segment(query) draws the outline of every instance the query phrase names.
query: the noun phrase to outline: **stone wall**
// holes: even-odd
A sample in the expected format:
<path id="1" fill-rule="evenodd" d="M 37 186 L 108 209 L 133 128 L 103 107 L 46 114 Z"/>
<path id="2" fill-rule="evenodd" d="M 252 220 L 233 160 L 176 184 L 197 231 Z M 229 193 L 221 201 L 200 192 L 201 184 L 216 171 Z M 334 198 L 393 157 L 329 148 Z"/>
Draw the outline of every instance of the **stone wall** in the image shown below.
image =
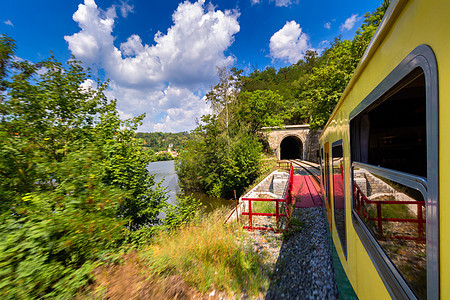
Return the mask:
<path id="1" fill-rule="evenodd" d="M 370 200 L 375 200 L 381 196 L 391 196 L 397 201 L 414 201 L 416 200 L 401 192 L 398 191 L 388 184 L 379 178 L 364 170 L 354 170 L 354 182 L 358 185 L 360 189 L 366 197 Z M 417 212 L 417 205 L 413 204 L 406 205 L 413 214 Z"/>
<path id="2" fill-rule="evenodd" d="M 306 160 L 317 163 L 319 163 L 319 155 L 320 147 L 319 138 L 322 131 L 320 130 L 319 130 L 315 132 L 311 131 L 310 131 L 307 138 L 307 148 L 308 146 Z"/>
<path id="3" fill-rule="evenodd" d="M 278 159 L 280 159 L 280 147 L 281 143 L 286 137 L 291 136 L 298 138 L 301 142 L 303 151 L 302 156 L 301 154 L 302 159 L 318 163 L 319 161 L 317 154 L 320 148 L 319 138 L 321 131 L 315 131 L 317 132 L 310 131 L 308 123 L 304 125 L 287 125 L 282 129 L 277 127 L 273 128 L 262 128 L 262 132 L 266 137 L 268 141 L 270 147 Z"/>

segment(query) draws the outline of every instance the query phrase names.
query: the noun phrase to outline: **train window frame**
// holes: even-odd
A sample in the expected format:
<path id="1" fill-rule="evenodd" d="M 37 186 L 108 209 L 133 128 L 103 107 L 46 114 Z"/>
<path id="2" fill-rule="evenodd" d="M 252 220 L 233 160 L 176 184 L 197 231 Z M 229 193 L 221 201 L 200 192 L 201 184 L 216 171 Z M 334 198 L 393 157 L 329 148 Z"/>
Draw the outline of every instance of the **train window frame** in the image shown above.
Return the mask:
<path id="1" fill-rule="evenodd" d="M 354 168 L 364 166 L 379 175 L 420 190 L 424 196 L 426 207 L 427 291 L 427 299 L 439 299 L 440 278 L 439 273 L 439 159 L 438 139 L 439 135 L 438 90 L 438 72 L 436 58 L 432 49 L 427 45 L 420 45 L 407 55 L 367 97 L 349 114 L 350 122 L 363 113 L 371 106 L 392 90 L 416 69 L 420 67 L 425 79 L 426 123 L 426 149 L 427 167 L 426 178 L 358 162 L 359 157 L 351 157 L 354 151 L 350 151 L 351 171 L 351 192 L 354 188 L 353 179 Z M 354 227 L 389 292 L 393 298 L 415 298 L 414 294 L 382 250 L 354 209 L 354 192 L 351 199 L 352 222 Z M 350 132 L 349 139 L 351 150 L 360 142 L 357 132 L 349 125 Z"/>
<path id="2" fill-rule="evenodd" d="M 323 146 L 324 160 L 323 158 L 324 166 L 323 186 L 324 192 L 324 197 L 325 199 L 323 204 L 324 204 L 328 226 L 329 230 L 331 235 L 333 231 L 332 222 L 331 202 L 330 187 L 331 189 L 330 180 L 330 175 L 329 177 L 330 169 L 330 154 L 329 156 L 330 150 L 330 144 L 327 140 Z"/>
<path id="3" fill-rule="evenodd" d="M 336 230 L 344 255 L 344 256 L 347 261 L 347 230 L 346 213 L 345 192 L 346 194 L 345 185 L 345 170 L 344 153 L 344 149 L 343 140 L 341 139 L 332 143 L 331 154 L 331 171 L 332 185 L 331 183 L 333 194 L 333 209 L 334 223 Z M 333 150 L 338 147 L 342 148 L 341 149 L 342 165 L 342 174 L 343 178 L 342 186 L 343 190 L 342 193 L 344 205 L 343 211 L 344 213 L 343 218 L 344 222 L 343 227 L 344 227 L 343 236 L 341 236 L 341 232 L 337 223 L 336 212 L 336 191 L 334 167 L 334 162 L 335 156 Z"/>

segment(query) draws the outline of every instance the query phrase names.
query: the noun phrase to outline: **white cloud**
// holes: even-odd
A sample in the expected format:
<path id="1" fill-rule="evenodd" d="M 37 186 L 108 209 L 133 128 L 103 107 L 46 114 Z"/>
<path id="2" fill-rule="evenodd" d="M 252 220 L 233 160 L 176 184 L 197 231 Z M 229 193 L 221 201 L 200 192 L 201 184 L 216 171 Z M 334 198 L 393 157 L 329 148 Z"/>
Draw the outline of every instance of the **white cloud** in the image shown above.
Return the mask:
<path id="1" fill-rule="evenodd" d="M 192 129 L 196 126 L 195 119 L 206 113 L 212 113 L 210 107 L 204 99 L 185 88 L 181 88 L 169 86 L 163 90 L 141 90 L 125 88 L 112 83 L 110 90 L 106 92 L 108 97 L 131 99 L 133 100 L 125 102 L 121 101 L 118 102 L 118 109 L 121 117 L 128 118 L 146 112 L 146 116 L 143 126 L 138 130 L 143 131 L 166 131 L 171 132 L 188 131 Z"/>
<path id="2" fill-rule="evenodd" d="M 192 101 L 186 103 L 187 105 L 182 108 L 180 107 L 174 108 L 170 108 L 167 110 L 167 114 L 163 121 L 155 124 L 153 124 L 153 131 L 167 131 L 172 132 L 183 131 L 187 131 L 195 127 L 197 118 L 204 114 L 212 113 L 211 109 L 204 99 L 199 99 L 199 103 Z"/>
<path id="3" fill-rule="evenodd" d="M 126 56 L 133 56 L 140 55 L 138 54 L 144 52 L 145 48 L 142 44 L 142 42 L 141 38 L 137 35 L 133 35 L 128 38 L 126 42 L 120 45 L 120 49 L 123 55 Z"/>
<path id="4" fill-rule="evenodd" d="M 322 48 L 327 46 L 331 43 L 327 40 L 324 40 L 319 43 L 319 47 L 323 47 Z"/>
<path id="5" fill-rule="evenodd" d="M 94 81 L 94 80 L 87 78 L 84 82 L 80 84 L 81 89 L 85 91 L 89 91 L 90 89 L 95 90 L 97 87 L 95 82 Z"/>
<path id="6" fill-rule="evenodd" d="M 121 15 L 125 18 L 129 15 L 127 14 L 134 12 L 134 6 L 130 5 L 129 5 L 127 1 L 121 1 L 120 9 L 121 13 Z"/>
<path id="7" fill-rule="evenodd" d="M 14 24 L 10 21 L 12 20 L 7 19 L 9 20 L 4 21 L 4 25 L 5 23 L 6 25 L 14 27 Z"/>
<path id="8" fill-rule="evenodd" d="M 287 7 L 291 5 L 292 4 L 292 0 L 275 0 L 276 6 L 279 7 Z"/>
<path id="9" fill-rule="evenodd" d="M 298 4 L 299 1 L 297 0 L 269 0 L 268 2 L 270 3 L 275 2 L 275 6 L 280 7 L 287 7 L 295 3 L 296 4 Z M 251 3 L 252 5 L 259 4 L 263 1 L 261 0 L 251 0 Z"/>
<path id="10" fill-rule="evenodd" d="M 276 59 L 280 59 L 289 61 L 291 63 L 295 63 L 299 60 L 303 58 L 305 51 L 310 48 L 308 41 L 310 36 L 302 32 L 302 27 L 294 21 L 290 21 L 285 24 L 283 28 L 276 32 L 270 39 L 270 44 L 269 44 L 271 56 Z"/>
<path id="11" fill-rule="evenodd" d="M 352 29 L 355 25 L 361 18 L 362 17 L 358 17 L 358 14 L 352 14 L 352 16 L 346 19 L 344 23 L 340 25 L 340 30 L 343 31 L 347 30 L 348 31 Z"/>
<path id="12" fill-rule="evenodd" d="M 327 22 L 324 24 L 324 28 L 329 29 L 331 29 L 331 23 L 329 22 Z"/>
<path id="13" fill-rule="evenodd" d="M 234 57 L 223 54 L 234 41 L 234 35 L 241 29 L 238 22 L 239 12 L 232 10 L 220 11 L 200 0 L 193 3 L 186 1 L 180 4 L 172 16 L 173 24 L 165 34 L 158 31 L 152 45 L 145 44 L 139 35 L 132 35 L 117 47 L 115 45 L 113 32 L 116 15 L 114 5 L 105 12 L 98 8 L 93 0 L 85 0 L 84 4 L 80 4 L 73 16 L 81 30 L 65 38 L 72 53 L 88 66 L 105 71 L 106 77 L 111 79 L 109 96 L 118 99 L 118 107 L 124 116 L 130 114 L 135 116 L 143 112 L 147 112 L 147 119 L 151 116 L 161 116 L 167 111 L 159 123 L 155 118 L 146 123 L 149 130 L 157 124 L 170 130 L 175 130 L 174 124 L 184 128 L 183 122 L 192 123 L 190 129 L 194 128 L 194 123 L 184 119 L 177 123 L 173 117 L 190 118 L 192 114 L 199 114 L 205 109 L 195 109 L 189 112 L 189 107 L 202 106 L 203 102 L 194 92 L 207 88 L 217 80 L 216 66 L 231 66 L 234 62 Z M 121 9 L 125 6 L 127 12 L 133 11 L 127 3 L 122 1 Z M 186 110 L 185 114 L 179 111 Z"/>

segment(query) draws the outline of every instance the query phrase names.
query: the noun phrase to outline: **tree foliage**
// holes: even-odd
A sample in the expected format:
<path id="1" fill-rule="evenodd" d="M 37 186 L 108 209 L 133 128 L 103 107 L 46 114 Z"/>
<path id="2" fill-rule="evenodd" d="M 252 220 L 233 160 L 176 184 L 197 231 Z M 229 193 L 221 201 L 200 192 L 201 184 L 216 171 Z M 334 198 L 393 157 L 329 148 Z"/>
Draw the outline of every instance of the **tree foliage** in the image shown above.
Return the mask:
<path id="1" fill-rule="evenodd" d="M 343 40 L 339 37 L 335 38 L 334 42 L 320 54 L 312 50 L 307 50 L 303 59 L 293 65 L 277 70 L 273 67 L 269 67 L 262 71 L 257 70 L 242 78 L 242 92 L 254 92 L 258 90 L 269 90 L 277 93 L 283 97 L 285 109 L 283 113 L 279 112 L 272 115 L 273 118 L 282 117 L 285 125 L 309 123 L 312 129 L 318 129 L 324 126 L 343 92 L 375 32 L 389 5 L 390 0 L 386 0 L 374 12 L 365 14 L 363 23 L 352 40 Z"/>
<path id="2" fill-rule="evenodd" d="M 198 138 L 189 142 L 177 163 L 176 168 L 179 178 L 181 187 L 186 190 L 200 190 L 216 197 L 232 197 L 235 189 L 238 193 L 242 193 L 247 186 L 253 182 L 259 173 L 259 168 L 261 152 L 262 147 L 255 136 L 249 134 L 248 131 L 240 131 L 235 128 L 231 131 L 231 136 L 226 136 L 226 129 L 220 126 L 219 116 L 213 115 L 206 115 L 201 118 L 203 123 L 194 130 Z"/>
<path id="3" fill-rule="evenodd" d="M 327 50 L 326 48 L 320 55 L 314 50 L 306 51 L 303 59 L 293 65 L 277 70 L 271 66 L 262 71 L 256 70 L 244 77 L 241 71 L 236 69 L 228 70 L 224 68 L 219 69 L 219 82 L 206 96 L 207 101 L 212 104 L 214 115 L 203 116 L 201 124 L 192 133 L 195 139 L 187 143 L 177 166 L 177 170 L 181 185 L 185 189 L 199 189 L 215 196 L 232 196 L 232 190 L 242 191 L 258 175 L 259 157 L 263 148 L 258 131 L 265 126 L 278 126 L 309 123 L 312 129 L 318 129 L 324 126 L 342 94 L 379 24 L 389 4 L 387 0 L 374 12 L 365 14 L 362 26 L 358 30 L 353 40 L 343 40 L 338 36 Z"/>
<path id="4" fill-rule="evenodd" d="M 135 137 L 143 140 L 143 146 L 150 149 L 155 152 L 167 150 L 171 144 L 172 146 L 172 150 L 179 151 L 183 149 L 188 141 L 195 138 L 187 132 L 170 133 L 164 132 L 137 132 Z"/>
<path id="5" fill-rule="evenodd" d="M 239 99 L 239 105 L 237 111 L 237 117 L 241 124 L 246 124 L 249 128 L 250 133 L 254 135 L 263 127 L 266 126 L 274 127 L 283 125 L 283 121 L 285 105 L 283 101 L 283 97 L 277 93 L 270 90 L 257 90 L 253 92 L 241 92 Z"/>
<path id="6" fill-rule="evenodd" d="M 146 169 L 149 159 L 140 142 L 134 138 L 134 132 L 144 116 L 121 122 L 114 101 L 108 100 L 104 94 L 107 84 L 98 82 L 95 89 L 86 87 L 87 82 L 93 82 L 76 60 L 72 59 L 65 66 L 52 58 L 36 64 L 24 61 L 15 63 L 11 60 L 15 46 L 13 40 L 1 35 L 0 42 L 0 77 L 2 89 L 0 108 L 0 220 L 0 294 L 2 298 L 70 298 L 89 280 L 91 272 L 98 260 L 115 251 L 128 239 L 131 230 L 141 230 L 158 223 L 157 217 L 165 201 L 165 194 L 154 182 Z"/>

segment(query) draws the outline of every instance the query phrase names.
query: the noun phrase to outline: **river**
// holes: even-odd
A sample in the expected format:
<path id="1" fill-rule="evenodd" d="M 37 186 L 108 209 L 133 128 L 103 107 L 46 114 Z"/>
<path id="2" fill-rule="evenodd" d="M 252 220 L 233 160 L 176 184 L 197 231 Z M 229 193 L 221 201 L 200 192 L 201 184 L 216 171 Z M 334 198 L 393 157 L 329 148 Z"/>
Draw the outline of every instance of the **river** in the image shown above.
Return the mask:
<path id="1" fill-rule="evenodd" d="M 174 160 L 170 161 L 163 161 L 153 162 L 149 164 L 147 168 L 150 174 L 155 175 L 155 182 L 159 182 L 163 179 L 162 186 L 167 188 L 169 195 L 168 203 L 174 204 L 176 200 L 176 196 L 181 192 L 178 183 L 178 178 L 176 173 L 174 169 Z M 229 206 L 233 205 L 234 201 L 229 200 L 221 198 L 210 197 L 206 194 L 198 192 L 194 192 L 193 194 L 195 198 L 199 199 L 206 211 L 211 211 L 221 206 Z"/>

